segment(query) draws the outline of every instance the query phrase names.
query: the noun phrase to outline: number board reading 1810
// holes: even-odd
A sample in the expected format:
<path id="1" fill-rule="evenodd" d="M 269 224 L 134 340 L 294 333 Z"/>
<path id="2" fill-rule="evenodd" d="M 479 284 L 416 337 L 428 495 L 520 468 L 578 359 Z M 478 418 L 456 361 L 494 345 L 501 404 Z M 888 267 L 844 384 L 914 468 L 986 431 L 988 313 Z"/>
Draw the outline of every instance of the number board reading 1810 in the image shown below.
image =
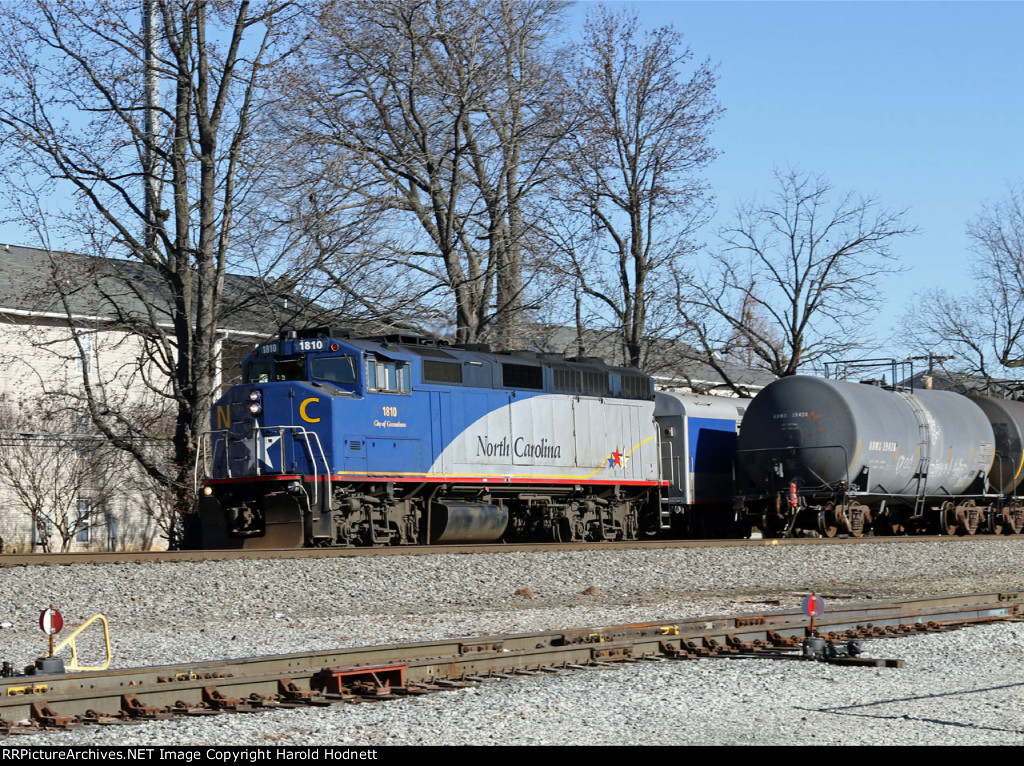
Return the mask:
<path id="1" fill-rule="evenodd" d="M 293 346 L 295 350 L 304 352 L 313 351 L 322 351 L 328 347 L 323 339 L 301 339 L 294 342 Z M 279 342 L 261 344 L 258 348 L 258 354 L 264 356 L 271 355 L 275 355 L 282 352 L 281 346 Z"/>

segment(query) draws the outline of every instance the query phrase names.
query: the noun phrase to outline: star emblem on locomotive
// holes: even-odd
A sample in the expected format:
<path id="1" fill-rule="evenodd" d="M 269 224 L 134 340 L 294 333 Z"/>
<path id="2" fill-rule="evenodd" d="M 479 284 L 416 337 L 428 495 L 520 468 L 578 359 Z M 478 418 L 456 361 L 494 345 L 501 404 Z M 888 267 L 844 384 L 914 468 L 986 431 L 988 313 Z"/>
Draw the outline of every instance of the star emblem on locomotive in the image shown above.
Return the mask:
<path id="1" fill-rule="evenodd" d="M 624 455 L 616 447 L 616 450 L 608 456 L 608 468 L 619 467 L 623 466 Z"/>

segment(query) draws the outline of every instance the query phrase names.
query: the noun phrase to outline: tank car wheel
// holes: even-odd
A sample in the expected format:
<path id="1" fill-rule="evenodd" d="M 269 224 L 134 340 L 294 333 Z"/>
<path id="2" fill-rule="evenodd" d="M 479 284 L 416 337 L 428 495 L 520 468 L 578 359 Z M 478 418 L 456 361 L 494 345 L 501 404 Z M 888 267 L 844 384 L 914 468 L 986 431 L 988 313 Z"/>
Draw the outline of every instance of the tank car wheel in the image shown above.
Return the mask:
<path id="1" fill-rule="evenodd" d="M 766 539 L 772 539 L 780 537 L 781 533 L 785 526 L 784 520 L 771 513 L 766 513 L 762 515 L 759 527 L 762 533 L 762 537 Z"/>
<path id="2" fill-rule="evenodd" d="M 961 534 L 971 535 L 975 535 L 981 523 L 984 509 L 976 505 L 974 500 L 969 500 L 957 508 L 957 517 L 960 524 Z"/>
<path id="3" fill-rule="evenodd" d="M 840 525 L 845 521 L 841 511 L 836 509 L 834 503 L 828 502 L 818 514 L 818 530 L 825 538 L 834 538 L 838 534 Z"/>
<path id="4" fill-rule="evenodd" d="M 872 529 L 876 535 L 885 536 L 897 536 L 905 534 L 906 530 L 902 521 L 891 508 L 887 508 L 872 519 Z"/>
<path id="5" fill-rule="evenodd" d="M 953 502 L 947 501 L 940 506 L 938 520 L 940 534 L 950 536 L 965 534 L 965 526 L 960 522 L 963 517 L 962 510 L 956 507 Z"/>
<path id="6" fill-rule="evenodd" d="M 1024 530 L 1024 506 L 1015 504 L 1007 508 L 1002 509 L 1001 532 L 1002 535 L 1020 535 L 1022 530 Z"/>
<path id="7" fill-rule="evenodd" d="M 987 528 L 990 533 L 997 535 L 1012 535 L 1019 532 L 1019 528 L 1015 521 L 1012 508 L 993 509 L 989 510 L 987 521 Z"/>
<path id="8" fill-rule="evenodd" d="M 864 536 L 866 529 L 870 527 L 872 520 L 871 513 L 867 506 L 854 503 L 847 510 L 845 515 L 847 520 L 845 531 L 850 537 L 859 538 Z"/>
<path id="9" fill-rule="evenodd" d="M 1007 522 L 1004 528 L 1004 534 L 1020 534 L 1024 529 L 1024 505 L 1015 504 L 1005 511 Z"/>

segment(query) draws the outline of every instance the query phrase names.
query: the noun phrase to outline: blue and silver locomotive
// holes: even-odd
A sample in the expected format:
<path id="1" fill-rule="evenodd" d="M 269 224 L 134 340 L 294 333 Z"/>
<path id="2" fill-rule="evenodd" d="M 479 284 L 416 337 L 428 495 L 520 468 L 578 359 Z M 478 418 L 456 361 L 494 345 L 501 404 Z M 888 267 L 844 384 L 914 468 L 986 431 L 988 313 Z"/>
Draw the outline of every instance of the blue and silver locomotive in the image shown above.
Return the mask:
<path id="1" fill-rule="evenodd" d="M 730 467 L 743 401 L 678 394 L 655 394 L 651 377 L 636 370 L 607 365 L 599 360 L 529 352 L 492 353 L 481 347 L 456 347 L 418 337 L 353 338 L 348 331 L 320 328 L 283 333 L 278 340 L 260 345 L 242 362 L 243 383 L 230 388 L 211 410 L 211 430 L 201 437 L 196 474 L 202 479 L 193 544 L 206 548 L 271 548 L 325 545 L 411 544 L 509 540 L 611 540 L 691 530 L 696 513 L 731 514 Z"/>

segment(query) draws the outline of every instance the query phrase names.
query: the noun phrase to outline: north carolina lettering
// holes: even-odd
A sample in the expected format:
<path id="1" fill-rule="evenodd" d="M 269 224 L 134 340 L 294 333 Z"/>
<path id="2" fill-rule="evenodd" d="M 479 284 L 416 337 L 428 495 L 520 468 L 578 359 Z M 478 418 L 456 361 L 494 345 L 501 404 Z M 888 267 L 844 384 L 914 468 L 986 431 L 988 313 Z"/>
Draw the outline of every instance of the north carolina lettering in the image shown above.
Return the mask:
<path id="1" fill-rule="evenodd" d="M 504 437 L 498 442 L 492 442 L 482 436 L 478 436 L 477 456 L 498 457 L 508 457 L 512 455 L 522 458 L 561 459 L 561 446 L 550 444 L 545 437 L 536 443 L 529 442 L 523 437 L 518 437 L 510 444 L 508 437 Z"/>

